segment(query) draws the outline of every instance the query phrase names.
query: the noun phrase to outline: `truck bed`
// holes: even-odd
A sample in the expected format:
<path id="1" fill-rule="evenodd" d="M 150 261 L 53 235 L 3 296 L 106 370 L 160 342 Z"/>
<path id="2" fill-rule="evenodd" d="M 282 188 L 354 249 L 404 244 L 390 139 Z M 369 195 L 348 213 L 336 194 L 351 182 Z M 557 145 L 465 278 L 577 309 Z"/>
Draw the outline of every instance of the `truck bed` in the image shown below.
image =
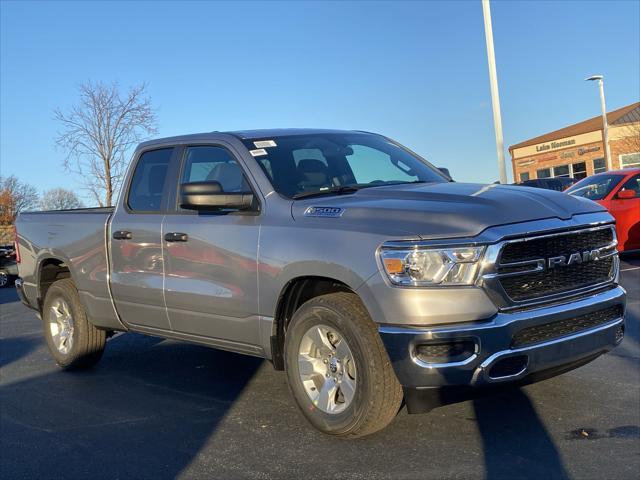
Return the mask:
<path id="1" fill-rule="evenodd" d="M 106 231 L 110 217 L 114 211 L 113 207 L 64 210 L 21 213 L 16 222 L 17 236 L 21 259 L 19 266 L 19 273 L 23 281 L 25 295 L 34 307 L 43 300 L 44 292 L 38 291 L 39 278 L 45 270 L 47 262 L 58 262 L 66 265 L 69 270 L 89 315 L 96 325 L 112 325 L 116 317 L 109 292 L 108 275 L 108 254 L 106 238 Z"/>

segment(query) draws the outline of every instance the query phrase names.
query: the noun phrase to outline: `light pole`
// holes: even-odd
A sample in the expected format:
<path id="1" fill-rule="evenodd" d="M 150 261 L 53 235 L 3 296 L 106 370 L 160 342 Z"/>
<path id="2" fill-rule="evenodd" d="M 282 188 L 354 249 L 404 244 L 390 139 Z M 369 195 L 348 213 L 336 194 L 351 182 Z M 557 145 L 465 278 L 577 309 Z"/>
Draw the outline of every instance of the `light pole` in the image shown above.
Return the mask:
<path id="1" fill-rule="evenodd" d="M 584 79 L 587 81 L 598 81 L 600 96 L 601 106 L 603 121 L 603 131 L 605 151 L 607 170 L 613 170 L 609 143 L 608 128 L 608 124 L 606 112 L 605 93 L 604 95 L 603 75 L 594 75 Z"/>
<path id="2" fill-rule="evenodd" d="M 500 106 L 494 50 L 491 17 L 489 0 L 482 0 L 483 13 L 488 61 L 490 81 L 490 85 L 496 142 L 500 183 L 507 184 L 507 176 L 505 164 L 504 145 L 502 130 Z"/>

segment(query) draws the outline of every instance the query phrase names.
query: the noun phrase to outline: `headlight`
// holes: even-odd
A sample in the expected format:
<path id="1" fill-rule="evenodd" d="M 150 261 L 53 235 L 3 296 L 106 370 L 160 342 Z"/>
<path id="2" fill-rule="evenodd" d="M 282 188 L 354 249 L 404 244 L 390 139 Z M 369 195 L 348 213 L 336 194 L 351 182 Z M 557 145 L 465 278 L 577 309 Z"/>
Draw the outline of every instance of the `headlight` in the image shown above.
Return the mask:
<path id="1" fill-rule="evenodd" d="M 404 249 L 390 249 L 384 248 L 379 252 L 385 271 L 392 283 L 399 285 L 412 286 L 430 286 L 471 285 L 475 282 L 484 247 L 423 248 L 416 247 Z"/>

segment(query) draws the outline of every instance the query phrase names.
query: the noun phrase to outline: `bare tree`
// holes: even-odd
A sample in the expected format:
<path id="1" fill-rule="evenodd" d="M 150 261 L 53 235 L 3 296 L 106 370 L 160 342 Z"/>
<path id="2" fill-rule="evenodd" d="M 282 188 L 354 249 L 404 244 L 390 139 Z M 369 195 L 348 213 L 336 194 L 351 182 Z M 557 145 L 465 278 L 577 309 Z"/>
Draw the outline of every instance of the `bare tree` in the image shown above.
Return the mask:
<path id="1" fill-rule="evenodd" d="M 43 210 L 60 210 L 78 208 L 82 208 L 84 205 L 75 192 L 62 188 L 55 188 L 45 192 L 42 196 L 40 202 L 40 208 Z"/>
<path id="2" fill-rule="evenodd" d="M 0 225 L 12 225 L 17 215 L 22 211 L 27 211 L 37 208 L 39 200 L 37 190 L 32 186 L 26 183 L 22 182 L 15 176 L 3 177 L 0 176 Z"/>
<path id="3" fill-rule="evenodd" d="M 634 123 L 630 123 L 624 126 L 622 130 L 622 138 L 619 142 L 627 152 L 631 153 L 640 152 L 640 122 L 636 122 Z"/>
<path id="4" fill-rule="evenodd" d="M 67 170 L 78 175 L 84 185 L 100 206 L 113 205 L 114 194 L 121 185 L 126 167 L 126 156 L 131 147 L 157 131 L 155 126 L 156 118 L 144 84 L 132 87 L 125 95 L 121 95 L 118 83 L 106 84 L 89 82 L 80 86 L 80 101 L 67 114 L 58 109 L 53 113 L 63 126 L 55 142 L 68 153 L 64 165 Z"/>

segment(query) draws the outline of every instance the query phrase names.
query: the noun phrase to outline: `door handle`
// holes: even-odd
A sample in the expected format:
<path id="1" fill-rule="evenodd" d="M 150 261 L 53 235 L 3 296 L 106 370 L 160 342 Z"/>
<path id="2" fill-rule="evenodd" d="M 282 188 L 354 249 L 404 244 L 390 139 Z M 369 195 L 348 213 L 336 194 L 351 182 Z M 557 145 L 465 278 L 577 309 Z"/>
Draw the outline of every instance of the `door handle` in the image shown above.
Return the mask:
<path id="1" fill-rule="evenodd" d="M 128 240 L 132 239 L 132 233 L 129 231 L 125 231 L 119 230 L 121 231 L 114 231 L 112 237 L 116 240 Z"/>
<path id="2" fill-rule="evenodd" d="M 164 237 L 165 241 L 170 242 L 187 242 L 188 240 L 188 235 L 185 233 L 176 232 L 170 232 L 172 233 L 167 233 Z"/>

